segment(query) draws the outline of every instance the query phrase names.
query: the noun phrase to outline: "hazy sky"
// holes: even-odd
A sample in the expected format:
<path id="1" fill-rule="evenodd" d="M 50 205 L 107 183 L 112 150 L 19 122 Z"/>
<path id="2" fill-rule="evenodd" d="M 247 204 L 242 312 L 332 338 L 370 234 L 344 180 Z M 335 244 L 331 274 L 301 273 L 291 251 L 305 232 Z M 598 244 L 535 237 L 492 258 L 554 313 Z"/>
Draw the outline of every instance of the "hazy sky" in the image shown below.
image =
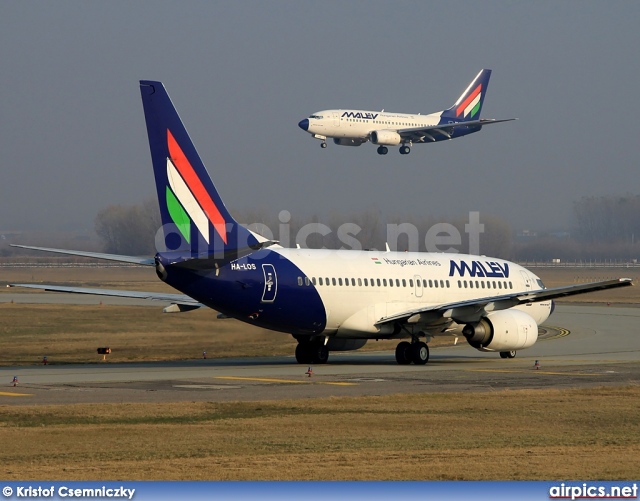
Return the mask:
<path id="1" fill-rule="evenodd" d="M 1 2 L 0 7 L 0 230 L 31 229 L 92 229 L 96 212 L 110 204 L 135 204 L 155 194 L 138 79 L 162 79 L 222 196 L 231 210 L 262 210 L 276 214 L 284 208 L 296 216 L 376 208 L 384 218 L 395 215 L 426 214 L 447 218 L 473 211 L 505 217 L 515 228 L 566 228 L 572 221 L 572 202 L 585 195 L 638 193 L 640 46 L 640 1 L 429 1 L 294 1 Z M 327 149 L 296 126 L 300 119 L 327 107 L 431 113 L 450 106 L 482 67 L 494 70 L 483 109 L 484 118 L 518 117 L 519 121 L 487 127 L 479 133 L 449 142 L 415 146 L 409 156 L 400 155 L 395 147 L 383 158 L 370 143 L 353 149 L 330 144 Z"/>

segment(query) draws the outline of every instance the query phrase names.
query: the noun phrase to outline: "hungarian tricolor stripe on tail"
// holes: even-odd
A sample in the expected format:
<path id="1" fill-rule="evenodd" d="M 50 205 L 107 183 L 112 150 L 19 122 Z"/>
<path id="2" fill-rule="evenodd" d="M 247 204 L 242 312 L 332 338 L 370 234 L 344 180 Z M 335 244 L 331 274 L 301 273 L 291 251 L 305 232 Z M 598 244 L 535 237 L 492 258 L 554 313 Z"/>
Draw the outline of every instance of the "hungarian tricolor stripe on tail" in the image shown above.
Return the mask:
<path id="1" fill-rule="evenodd" d="M 167 207 L 171 218 L 187 242 L 191 240 L 190 229 L 192 220 L 207 243 L 210 243 L 209 228 L 208 223 L 210 222 L 225 244 L 227 244 L 226 222 L 180 147 L 169 129 L 167 129 L 167 140 L 169 155 L 167 159 L 167 176 L 169 183 L 166 193 Z"/>
<path id="2" fill-rule="evenodd" d="M 464 115 L 462 117 L 473 118 L 478 111 L 480 107 L 481 98 L 482 84 L 479 84 L 469 95 L 456 109 L 456 116 Z"/>

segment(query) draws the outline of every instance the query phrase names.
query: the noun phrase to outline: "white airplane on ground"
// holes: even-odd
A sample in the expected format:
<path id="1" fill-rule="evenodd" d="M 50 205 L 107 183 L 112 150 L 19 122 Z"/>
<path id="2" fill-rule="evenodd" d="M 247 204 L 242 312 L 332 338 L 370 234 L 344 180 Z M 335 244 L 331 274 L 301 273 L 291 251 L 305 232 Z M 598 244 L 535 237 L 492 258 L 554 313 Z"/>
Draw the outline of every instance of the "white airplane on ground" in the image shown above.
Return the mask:
<path id="1" fill-rule="evenodd" d="M 538 338 L 538 326 L 553 312 L 554 298 L 631 285 L 631 279 L 620 279 L 546 289 L 536 274 L 516 264 L 497 258 L 456 254 L 285 248 L 241 226 L 227 210 L 162 84 L 156 81 L 141 81 L 140 85 L 162 222 L 155 243 L 163 246 L 154 257 L 140 257 L 24 246 L 18 247 L 132 263 L 153 267 L 161 280 L 178 290 L 182 294 L 124 291 L 39 284 L 14 284 L 10 285 L 53 291 L 154 299 L 173 303 L 164 310 L 170 312 L 186 311 L 205 306 L 249 324 L 290 334 L 299 342 L 294 354 L 299 363 L 326 363 L 331 351 L 356 350 L 372 339 L 410 339 L 397 344 L 395 356 L 399 364 L 425 364 L 430 356 L 427 342 L 435 336 L 463 336 L 472 347 L 483 352 L 499 352 L 503 358 L 513 358 L 517 350 L 532 346 Z"/>
<path id="2" fill-rule="evenodd" d="M 369 141 L 378 145 L 377 152 L 381 155 L 388 154 L 388 146 L 401 145 L 399 149 L 401 154 L 408 154 L 413 143 L 427 143 L 448 140 L 480 131 L 483 126 L 516 119 L 481 119 L 480 114 L 491 73 L 490 69 L 483 69 L 476 77 L 450 109 L 426 115 L 392 113 L 383 111 L 369 111 L 336 109 L 319 111 L 298 122 L 299 127 L 321 141 L 322 149 L 327 147 L 326 138 L 333 138 L 334 144 L 346 146 L 358 146 Z"/>

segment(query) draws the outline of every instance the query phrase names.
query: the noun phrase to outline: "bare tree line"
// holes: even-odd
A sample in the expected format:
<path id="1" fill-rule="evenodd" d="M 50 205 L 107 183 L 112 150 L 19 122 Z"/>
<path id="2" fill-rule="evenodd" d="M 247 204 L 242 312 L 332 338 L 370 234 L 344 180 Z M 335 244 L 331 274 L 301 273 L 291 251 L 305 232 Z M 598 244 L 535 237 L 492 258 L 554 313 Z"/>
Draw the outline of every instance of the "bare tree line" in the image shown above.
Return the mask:
<path id="1" fill-rule="evenodd" d="M 443 219 L 429 216 L 394 217 L 383 221 L 377 208 L 368 208 L 349 215 L 334 212 L 327 215 L 316 215 L 304 218 L 282 211 L 278 214 L 265 214 L 255 210 L 233 214 L 236 219 L 253 230 L 288 247 L 340 249 L 370 249 L 385 250 L 387 243 L 392 250 L 433 251 L 427 244 L 430 238 L 440 242 L 436 249 L 467 253 L 470 247 L 469 218 L 460 217 L 443 223 Z M 155 235 L 161 224 L 156 199 L 150 199 L 138 205 L 114 205 L 101 210 L 95 218 L 95 230 L 102 243 L 105 252 L 134 255 L 147 255 L 155 253 Z M 495 216 L 481 216 L 480 253 L 509 259 L 511 250 L 511 228 L 505 221 Z"/>

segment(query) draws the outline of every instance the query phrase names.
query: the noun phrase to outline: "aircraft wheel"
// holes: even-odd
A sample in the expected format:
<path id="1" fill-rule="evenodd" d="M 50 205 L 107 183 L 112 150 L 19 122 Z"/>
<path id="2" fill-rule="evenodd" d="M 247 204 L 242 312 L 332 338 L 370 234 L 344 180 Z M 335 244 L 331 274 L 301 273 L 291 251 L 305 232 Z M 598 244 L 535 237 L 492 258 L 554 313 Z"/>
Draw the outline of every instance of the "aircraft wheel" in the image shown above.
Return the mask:
<path id="1" fill-rule="evenodd" d="M 311 352 L 311 362 L 317 364 L 323 364 L 327 363 L 329 356 L 329 351 L 324 344 L 317 344 L 312 347 Z"/>
<path id="2" fill-rule="evenodd" d="M 322 142 L 321 144 L 321 148 L 327 148 L 327 144 L 326 142 Z"/>
<path id="3" fill-rule="evenodd" d="M 404 155 L 409 154 L 411 150 L 409 146 L 404 145 L 400 147 L 399 152 Z"/>
<path id="4" fill-rule="evenodd" d="M 426 343 L 420 341 L 411 345 L 411 357 L 413 362 L 417 365 L 422 365 L 426 364 L 429 358 L 429 349 Z"/>
<path id="5" fill-rule="evenodd" d="M 304 342 L 298 342 L 295 351 L 295 357 L 297 362 L 301 364 L 308 364 L 312 362 L 312 357 L 311 350 L 312 346 L 309 341 Z"/>
<path id="6" fill-rule="evenodd" d="M 514 350 L 510 351 L 504 352 L 500 352 L 500 357 L 504 359 L 511 358 L 511 359 L 516 357 L 516 353 L 518 353 Z"/>
<path id="7" fill-rule="evenodd" d="M 384 146 L 379 146 L 377 149 L 377 153 L 380 155 L 386 155 L 388 152 L 388 148 Z"/>
<path id="8" fill-rule="evenodd" d="M 406 365 L 410 364 L 412 360 L 411 355 L 411 343 L 403 341 L 397 345 L 395 353 L 396 360 L 398 364 L 402 365 Z"/>

